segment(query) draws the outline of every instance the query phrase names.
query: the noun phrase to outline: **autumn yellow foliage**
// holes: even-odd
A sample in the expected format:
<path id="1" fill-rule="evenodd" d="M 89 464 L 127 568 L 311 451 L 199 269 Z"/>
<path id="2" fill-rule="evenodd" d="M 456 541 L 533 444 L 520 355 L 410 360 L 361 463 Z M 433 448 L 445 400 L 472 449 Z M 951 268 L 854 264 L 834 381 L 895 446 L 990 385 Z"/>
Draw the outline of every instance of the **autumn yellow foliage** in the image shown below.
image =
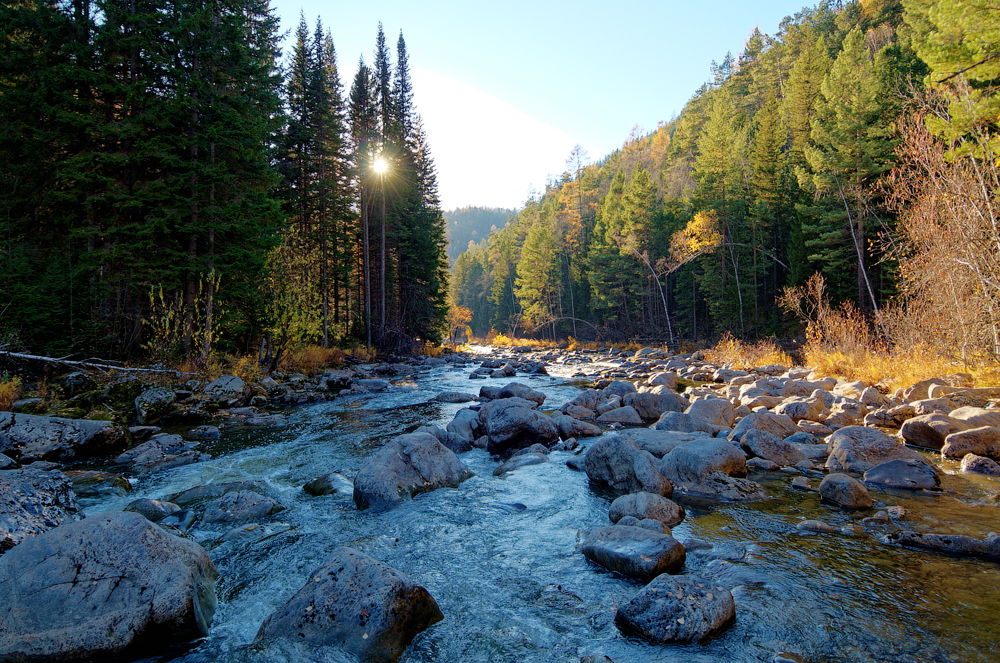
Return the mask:
<path id="1" fill-rule="evenodd" d="M 748 342 L 737 339 L 727 331 L 717 344 L 703 352 L 705 360 L 718 364 L 728 364 L 740 369 L 748 369 L 756 367 L 775 364 L 791 366 L 793 361 L 790 355 L 783 350 L 772 340 L 762 340 L 755 342 Z"/>
<path id="2" fill-rule="evenodd" d="M 21 390 L 21 379 L 17 377 L 0 379 L 0 411 L 10 410 L 13 403 L 19 398 Z"/>

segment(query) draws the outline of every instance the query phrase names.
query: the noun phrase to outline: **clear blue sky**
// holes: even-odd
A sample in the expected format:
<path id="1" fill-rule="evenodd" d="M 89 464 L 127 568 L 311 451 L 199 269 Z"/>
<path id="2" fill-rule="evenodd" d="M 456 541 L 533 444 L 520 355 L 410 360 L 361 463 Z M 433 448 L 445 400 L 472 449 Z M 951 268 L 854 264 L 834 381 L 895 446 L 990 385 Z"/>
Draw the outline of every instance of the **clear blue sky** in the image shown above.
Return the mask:
<path id="1" fill-rule="evenodd" d="M 315 0 L 273 0 L 284 30 L 293 29 L 302 10 L 311 25 L 318 15 L 333 34 L 346 87 L 361 55 L 370 63 L 378 21 L 382 21 L 391 46 L 403 30 L 414 75 L 416 104 L 425 121 L 432 151 L 438 165 L 444 207 L 471 205 L 518 207 L 550 177 L 561 172 L 570 149 L 579 142 L 595 160 L 621 145 L 635 125 L 647 131 L 678 113 L 695 90 L 709 78 L 709 64 L 731 51 L 736 55 L 755 26 L 772 34 L 783 17 L 797 12 L 807 3 L 803 0 L 686 2 L 678 0 L 578 0 L 571 2 L 511 0 L 493 3 L 452 0 L 397 0 L 338 2 Z"/>

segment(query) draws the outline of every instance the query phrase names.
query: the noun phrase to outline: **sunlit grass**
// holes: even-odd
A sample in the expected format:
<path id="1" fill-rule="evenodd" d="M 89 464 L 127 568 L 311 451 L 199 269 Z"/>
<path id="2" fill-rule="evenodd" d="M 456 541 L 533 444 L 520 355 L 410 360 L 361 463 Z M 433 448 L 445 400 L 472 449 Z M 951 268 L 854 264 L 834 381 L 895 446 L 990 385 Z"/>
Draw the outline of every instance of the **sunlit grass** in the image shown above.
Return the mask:
<path id="1" fill-rule="evenodd" d="M 738 339 L 726 332 L 717 344 L 703 351 L 704 356 L 707 361 L 718 364 L 728 364 L 740 369 L 748 369 L 756 367 L 775 364 L 791 366 L 793 361 L 790 355 L 783 350 L 772 340 L 762 340 L 755 342 L 749 342 Z"/>
<path id="2" fill-rule="evenodd" d="M 22 383 L 20 377 L 6 377 L 0 378 L 0 411 L 5 411 L 9 410 L 13 404 L 20 396 Z"/>

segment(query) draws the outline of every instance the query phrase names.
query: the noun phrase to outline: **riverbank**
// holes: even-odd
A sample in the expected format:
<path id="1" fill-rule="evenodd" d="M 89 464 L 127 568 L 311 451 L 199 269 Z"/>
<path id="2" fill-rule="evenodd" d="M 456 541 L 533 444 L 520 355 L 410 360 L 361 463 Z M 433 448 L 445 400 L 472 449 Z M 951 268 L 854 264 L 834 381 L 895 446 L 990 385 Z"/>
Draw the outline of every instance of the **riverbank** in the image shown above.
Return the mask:
<path id="1" fill-rule="evenodd" d="M 927 451 L 912 452 L 940 483 L 930 489 L 890 488 L 841 463 L 844 435 L 865 419 L 892 433 L 899 418 L 931 406 L 923 394 L 956 401 L 990 396 L 942 381 L 897 397 L 861 385 L 831 384 L 786 367 L 740 371 L 650 349 L 637 352 L 483 350 L 482 354 L 388 366 L 364 365 L 336 395 L 317 378 L 289 376 L 276 386 L 274 402 L 218 406 L 219 438 L 200 441 L 193 462 L 141 471 L 114 465 L 110 456 L 61 463 L 58 470 L 113 470 L 129 484 L 79 492 L 64 521 L 125 508 L 138 499 L 172 497 L 178 508 L 160 528 L 200 542 L 218 571 L 218 606 L 207 639 L 180 660 L 271 660 L 280 656 L 314 659 L 330 644 L 254 640 L 259 626 L 294 595 L 311 573 L 348 545 L 405 573 L 434 597 L 445 619 L 416 637 L 403 660 L 575 660 L 591 655 L 626 661 L 726 657 L 730 660 L 767 660 L 788 651 L 810 660 L 915 660 L 931 652 L 942 660 L 985 660 L 1000 598 L 982 587 L 997 587 L 1000 574 L 983 542 L 996 521 L 997 479 L 960 471 L 958 462 Z M 677 577 L 705 577 L 735 596 L 736 621 L 706 643 L 658 645 L 621 635 L 615 611 L 632 601 L 646 583 L 592 561 L 579 550 L 584 537 L 609 524 L 609 505 L 624 488 L 609 484 L 587 459 L 613 443 L 638 463 L 648 460 L 660 492 L 669 480 L 671 499 L 687 512 L 682 522 L 665 526 L 687 555 Z M 391 440 L 422 427 L 474 474 L 455 488 L 421 492 L 384 511 L 358 510 L 355 480 Z M 819 493 L 822 478 L 840 470 L 859 478 L 874 507 L 848 511 Z M 683 453 L 710 447 L 741 452 L 720 469 L 677 463 Z M 249 406 L 285 420 L 259 426 L 236 425 L 231 410 Z M 320 476 L 333 491 L 317 496 L 302 489 Z M 352 391 L 363 380 L 385 380 L 385 390 Z M 751 502 L 705 491 L 737 488 Z M 189 443 L 191 426 L 166 430 Z M 969 536 L 964 539 L 914 538 L 928 533 Z M 927 551 L 925 546 L 947 547 L 964 558 Z M 288 397 L 323 400 L 291 406 Z"/>

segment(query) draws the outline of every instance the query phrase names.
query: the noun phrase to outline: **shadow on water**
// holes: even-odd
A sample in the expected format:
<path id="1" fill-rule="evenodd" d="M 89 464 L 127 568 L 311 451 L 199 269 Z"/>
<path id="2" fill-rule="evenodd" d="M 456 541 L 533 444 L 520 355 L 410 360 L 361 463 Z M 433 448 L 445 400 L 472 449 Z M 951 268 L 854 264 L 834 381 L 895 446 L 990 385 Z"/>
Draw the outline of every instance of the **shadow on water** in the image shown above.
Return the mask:
<path id="1" fill-rule="evenodd" d="M 335 650 L 309 648 L 295 642 L 253 645 L 259 623 L 297 590 L 338 545 L 350 545 L 397 568 L 426 586 L 441 606 L 446 619 L 419 636 L 403 656 L 405 662 L 572 662 L 587 654 L 605 654 L 618 663 L 661 662 L 771 661 L 777 652 L 795 652 L 808 661 L 993 662 L 1000 625 L 1000 565 L 886 546 L 869 536 L 803 534 L 794 527 L 801 520 L 815 517 L 840 528 L 861 518 L 820 504 L 815 494 L 790 490 L 788 477 L 770 475 L 765 484 L 772 499 L 750 505 L 687 502 L 688 518 L 674 529 L 677 539 L 703 542 L 689 551 L 685 570 L 732 587 L 739 607 L 735 626 L 704 645 L 654 646 L 621 636 L 613 624 L 614 612 L 642 586 L 591 564 L 577 550 L 581 530 L 605 524 L 611 495 L 590 486 L 585 475 L 565 467 L 570 454 L 554 452 L 548 462 L 494 478 L 495 461 L 478 449 L 462 456 L 476 475 L 456 490 L 444 489 L 422 495 L 381 515 L 358 511 L 347 493 L 312 498 L 300 489 L 306 481 L 333 470 L 351 477 L 366 457 L 387 438 L 426 423 L 446 424 L 461 406 L 429 401 L 437 391 L 477 391 L 480 384 L 454 369 L 440 369 L 420 378 L 419 387 L 317 404 L 293 412 L 285 429 L 262 431 L 233 429 L 209 447 L 214 460 L 165 472 L 142 481 L 133 495 L 109 499 L 90 510 L 117 509 L 135 497 L 155 497 L 206 482 L 252 479 L 266 480 L 289 510 L 252 529 L 196 531 L 218 567 L 220 601 L 211 634 L 197 648 L 175 660 L 187 662 L 344 661 Z M 885 503 L 905 506 L 915 529 L 981 534 L 1000 528 L 990 486 L 965 485 L 965 478 L 947 477 L 944 496 L 876 495 Z M 548 394 L 547 404 L 558 405 L 578 391 L 558 377 L 518 378 Z"/>

